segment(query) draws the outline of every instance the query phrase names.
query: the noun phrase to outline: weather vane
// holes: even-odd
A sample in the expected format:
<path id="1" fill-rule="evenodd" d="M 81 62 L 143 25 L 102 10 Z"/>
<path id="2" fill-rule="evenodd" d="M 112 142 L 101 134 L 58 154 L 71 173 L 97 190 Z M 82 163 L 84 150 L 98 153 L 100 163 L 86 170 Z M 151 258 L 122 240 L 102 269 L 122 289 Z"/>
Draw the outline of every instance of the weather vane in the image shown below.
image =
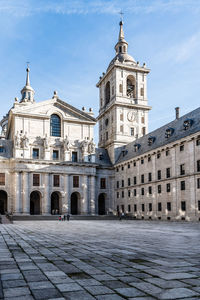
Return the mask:
<path id="1" fill-rule="evenodd" d="M 28 69 L 29 67 L 30 62 L 26 62 L 27 66 Z"/>
<path id="2" fill-rule="evenodd" d="M 122 9 L 119 13 L 121 16 L 121 21 L 123 21 L 123 17 L 124 13 L 123 14 Z"/>

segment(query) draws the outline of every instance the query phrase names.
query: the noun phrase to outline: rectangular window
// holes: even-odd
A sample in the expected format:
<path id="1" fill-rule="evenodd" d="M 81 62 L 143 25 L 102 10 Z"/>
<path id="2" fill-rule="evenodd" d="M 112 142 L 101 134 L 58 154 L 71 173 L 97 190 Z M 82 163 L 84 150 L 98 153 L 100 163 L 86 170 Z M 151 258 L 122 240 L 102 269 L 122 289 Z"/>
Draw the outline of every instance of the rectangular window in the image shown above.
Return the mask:
<path id="1" fill-rule="evenodd" d="M 116 184 L 117 184 L 117 188 L 119 188 L 119 181 L 117 181 Z"/>
<path id="2" fill-rule="evenodd" d="M 200 139 L 199 137 L 196 141 L 196 146 L 199 146 L 200 144 Z"/>
<path id="3" fill-rule="evenodd" d="M 148 162 L 152 161 L 151 160 L 151 156 L 149 154 L 148 156 Z"/>
<path id="4" fill-rule="evenodd" d="M 106 189 L 106 178 L 101 178 L 100 181 L 100 188 L 102 189 Z"/>
<path id="5" fill-rule="evenodd" d="M 180 167 L 180 175 L 185 175 L 185 164 L 181 164 Z"/>
<path id="6" fill-rule="evenodd" d="M 158 193 L 161 193 L 161 185 L 158 185 Z"/>
<path id="7" fill-rule="evenodd" d="M 53 175 L 53 186 L 55 187 L 59 187 L 60 185 L 60 176 L 58 175 Z"/>
<path id="8" fill-rule="evenodd" d="M 79 186 L 79 176 L 73 176 L 73 186 L 74 188 L 78 188 Z"/>
<path id="9" fill-rule="evenodd" d="M 144 164 L 144 159 L 141 159 L 141 164 Z"/>
<path id="10" fill-rule="evenodd" d="M 33 148 L 32 155 L 33 160 L 34 159 L 38 159 L 39 157 L 39 149 Z"/>
<path id="11" fill-rule="evenodd" d="M 138 177 L 134 176 L 134 185 L 138 184 L 137 183 L 137 178 Z"/>
<path id="12" fill-rule="evenodd" d="M 134 212 L 137 212 L 137 206 L 138 205 L 134 204 Z"/>
<path id="13" fill-rule="evenodd" d="M 77 162 L 78 158 L 77 156 L 77 152 L 75 151 L 73 151 L 72 154 L 72 162 Z"/>
<path id="14" fill-rule="evenodd" d="M 120 116 L 120 121 L 123 121 L 123 113 L 121 113 Z"/>
<path id="15" fill-rule="evenodd" d="M 148 190 L 149 194 L 152 194 L 152 187 L 150 186 L 149 185 Z"/>
<path id="16" fill-rule="evenodd" d="M 119 205 L 117 205 L 117 212 L 119 212 Z"/>
<path id="17" fill-rule="evenodd" d="M 197 188 L 200 189 L 200 178 L 198 178 L 197 181 Z"/>
<path id="18" fill-rule="evenodd" d="M 148 173 L 148 181 L 151 182 L 152 180 L 152 173 Z"/>
<path id="19" fill-rule="evenodd" d="M 200 172 L 200 160 L 197 160 L 197 172 Z"/>
<path id="20" fill-rule="evenodd" d="M 128 212 L 131 212 L 131 205 L 129 203 L 128 208 Z"/>
<path id="21" fill-rule="evenodd" d="M 171 211 L 171 202 L 167 202 L 167 210 L 170 211 Z"/>
<path id="22" fill-rule="evenodd" d="M 142 174 L 141 177 L 141 183 L 144 183 L 144 174 Z"/>
<path id="23" fill-rule="evenodd" d="M 144 96 L 144 90 L 143 86 L 140 90 L 141 97 L 142 96 Z"/>
<path id="24" fill-rule="evenodd" d="M 53 160 L 58 160 L 59 158 L 59 151 L 57 150 L 53 150 Z"/>
<path id="25" fill-rule="evenodd" d="M 158 160 L 161 156 L 161 153 L 159 151 L 157 154 L 157 158 Z"/>
<path id="26" fill-rule="evenodd" d="M 136 166 L 136 162 L 134 160 L 133 166 L 135 167 Z"/>
<path id="27" fill-rule="evenodd" d="M 158 211 L 162 211 L 162 203 L 160 201 L 158 204 Z"/>
<path id="28" fill-rule="evenodd" d="M 161 180 L 161 170 L 158 170 L 157 173 L 157 179 L 160 180 Z"/>
<path id="29" fill-rule="evenodd" d="M 119 192 L 117 192 L 117 198 L 119 198 Z"/>
<path id="30" fill-rule="evenodd" d="M 166 152 L 166 156 L 169 156 L 169 152 L 170 154 L 169 150 L 166 150 L 165 154 Z"/>
<path id="31" fill-rule="evenodd" d="M 131 184 L 131 181 L 129 177 L 128 179 L 128 186 L 132 185 Z"/>
<path id="32" fill-rule="evenodd" d="M 124 180 L 121 181 L 121 186 L 124 187 Z"/>
<path id="33" fill-rule="evenodd" d="M 141 123 L 144 124 L 145 124 L 145 117 L 143 115 L 141 118 Z"/>
<path id="34" fill-rule="evenodd" d="M 166 178 L 170 178 L 170 168 L 166 168 Z"/>
<path id="35" fill-rule="evenodd" d="M 124 205 L 121 205 L 121 209 L 124 214 Z"/>
<path id="36" fill-rule="evenodd" d="M 3 153 L 4 151 L 4 147 L 0 146 L 0 153 Z"/>
<path id="37" fill-rule="evenodd" d="M 0 173 L 0 185 L 5 185 L 5 173 Z"/>
<path id="38" fill-rule="evenodd" d="M 120 132 L 123 133 L 123 125 L 120 125 Z"/>
<path id="39" fill-rule="evenodd" d="M 143 213 L 145 211 L 145 207 L 144 204 L 141 204 L 142 210 Z"/>
<path id="40" fill-rule="evenodd" d="M 137 196 L 137 191 L 138 190 L 134 189 L 134 196 Z"/>
<path id="41" fill-rule="evenodd" d="M 121 83 L 119 86 L 119 92 L 122 93 L 123 92 L 123 88 Z"/>
<path id="42" fill-rule="evenodd" d="M 184 151 L 184 145 L 180 145 L 180 151 Z"/>
<path id="43" fill-rule="evenodd" d="M 124 198 L 124 191 L 122 191 L 122 198 Z"/>
<path id="44" fill-rule="evenodd" d="M 106 132 L 106 142 L 108 139 L 108 132 Z"/>
<path id="45" fill-rule="evenodd" d="M 143 127 L 142 130 L 142 135 L 144 136 L 146 133 L 146 127 Z"/>
<path id="46" fill-rule="evenodd" d="M 198 209 L 200 212 L 200 199 L 198 202 Z"/>
<path id="47" fill-rule="evenodd" d="M 152 209 L 152 203 L 149 203 L 149 210 L 151 213 Z"/>
<path id="48" fill-rule="evenodd" d="M 131 128 L 131 136 L 134 136 L 134 128 Z"/>
<path id="49" fill-rule="evenodd" d="M 171 183 L 167 183 L 166 186 L 166 192 L 170 192 L 171 189 L 170 184 Z"/>
<path id="50" fill-rule="evenodd" d="M 181 201 L 181 209 L 182 211 L 186 211 L 186 202 L 185 201 Z"/>
<path id="51" fill-rule="evenodd" d="M 40 175 L 38 174 L 33 174 L 33 186 L 39 186 L 40 184 Z"/>
<path id="52" fill-rule="evenodd" d="M 128 197 L 132 196 L 131 195 L 131 191 L 129 189 L 128 191 Z"/>
<path id="53" fill-rule="evenodd" d="M 141 195 L 144 195 L 144 188 L 141 188 Z"/>
<path id="54" fill-rule="evenodd" d="M 185 181 L 181 181 L 180 184 L 180 186 L 181 190 L 185 190 Z"/>
<path id="55" fill-rule="evenodd" d="M 130 168 L 130 164 L 128 164 L 128 170 Z"/>

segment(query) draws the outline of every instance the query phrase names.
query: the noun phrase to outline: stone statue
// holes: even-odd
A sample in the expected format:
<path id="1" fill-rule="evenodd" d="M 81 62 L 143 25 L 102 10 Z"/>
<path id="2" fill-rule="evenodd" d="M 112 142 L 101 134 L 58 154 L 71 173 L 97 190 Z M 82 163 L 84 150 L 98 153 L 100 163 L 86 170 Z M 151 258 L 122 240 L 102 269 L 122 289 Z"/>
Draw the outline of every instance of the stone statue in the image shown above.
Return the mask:
<path id="1" fill-rule="evenodd" d="M 86 148 L 88 144 L 87 140 L 86 139 L 82 141 L 81 146 L 81 150 L 82 154 L 84 154 L 86 150 Z"/>
<path id="2" fill-rule="evenodd" d="M 68 151 L 69 151 L 70 147 L 70 144 L 67 134 L 66 137 L 64 141 L 64 149 Z"/>
<path id="3" fill-rule="evenodd" d="M 29 140 L 27 136 L 27 132 L 26 131 L 23 137 L 21 137 L 21 142 L 22 148 L 27 148 L 28 146 L 28 144 Z"/>
<path id="4" fill-rule="evenodd" d="M 18 130 L 14 138 L 15 147 L 20 147 L 20 140 L 19 133 Z"/>
<path id="5" fill-rule="evenodd" d="M 49 147 L 49 137 L 48 139 L 47 134 L 45 134 L 45 138 L 43 140 L 43 144 L 45 149 L 48 149 Z"/>
<path id="6" fill-rule="evenodd" d="M 88 145 L 88 152 L 91 154 L 95 152 L 95 144 L 93 140 L 93 138 L 92 138 Z"/>

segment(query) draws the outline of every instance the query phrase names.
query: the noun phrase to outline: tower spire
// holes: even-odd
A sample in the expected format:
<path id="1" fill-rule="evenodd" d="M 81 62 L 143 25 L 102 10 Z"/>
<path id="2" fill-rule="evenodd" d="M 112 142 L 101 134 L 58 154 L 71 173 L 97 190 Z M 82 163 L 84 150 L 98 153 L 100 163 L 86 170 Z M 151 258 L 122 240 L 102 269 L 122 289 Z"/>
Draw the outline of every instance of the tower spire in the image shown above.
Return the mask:
<path id="1" fill-rule="evenodd" d="M 22 90 L 21 91 L 22 97 L 20 102 L 26 102 L 33 103 L 34 101 L 34 95 L 35 93 L 33 89 L 30 84 L 29 71 L 30 73 L 29 62 L 27 62 L 27 66 L 26 71 L 27 72 L 26 77 L 26 84 Z"/>
<path id="2" fill-rule="evenodd" d="M 29 62 L 27 62 L 27 67 L 26 71 L 27 73 L 26 82 L 26 86 L 30 86 L 29 71 L 30 73 Z"/>

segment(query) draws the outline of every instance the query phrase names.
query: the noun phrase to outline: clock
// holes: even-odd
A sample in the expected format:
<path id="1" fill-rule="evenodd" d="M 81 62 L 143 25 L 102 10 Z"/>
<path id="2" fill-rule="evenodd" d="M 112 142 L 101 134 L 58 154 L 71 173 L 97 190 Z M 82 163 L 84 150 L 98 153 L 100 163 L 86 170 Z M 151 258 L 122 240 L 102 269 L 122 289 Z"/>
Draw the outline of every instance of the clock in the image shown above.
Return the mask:
<path id="1" fill-rule="evenodd" d="M 128 121 L 132 122 L 136 120 L 136 113 L 133 111 L 129 111 L 127 115 L 127 117 Z"/>

